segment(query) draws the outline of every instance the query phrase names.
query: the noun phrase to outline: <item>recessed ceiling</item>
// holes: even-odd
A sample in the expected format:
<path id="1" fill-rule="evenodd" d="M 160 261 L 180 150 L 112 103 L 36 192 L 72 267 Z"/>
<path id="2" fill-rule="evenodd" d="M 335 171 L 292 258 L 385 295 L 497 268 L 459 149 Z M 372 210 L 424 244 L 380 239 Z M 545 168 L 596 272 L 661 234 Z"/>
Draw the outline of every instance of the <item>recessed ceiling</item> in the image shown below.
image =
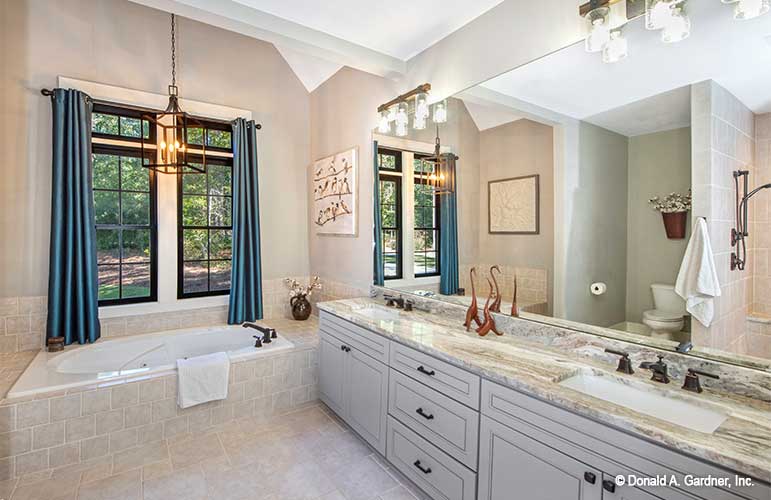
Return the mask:
<path id="1" fill-rule="evenodd" d="M 408 59 L 450 34 L 503 1 L 499 0 L 448 1 L 444 0 L 375 0 L 261 0 L 235 0 L 239 3 L 382 53 L 404 60 Z"/>
<path id="2" fill-rule="evenodd" d="M 624 33 L 629 41 L 629 56 L 617 64 L 603 64 L 600 54 L 586 52 L 581 42 L 516 69 L 482 84 L 486 88 L 576 119 L 585 119 L 599 115 L 609 123 L 617 122 L 620 115 L 602 114 L 611 110 L 702 81 L 712 79 L 732 93 L 755 113 L 771 112 L 771 51 L 765 41 L 771 32 L 771 14 L 749 21 L 733 21 L 731 7 L 717 1 L 690 1 L 687 6 L 693 24 L 691 37 L 674 45 L 660 42 L 660 31 L 647 31 L 641 19 L 634 20 L 625 27 Z M 676 123 L 682 119 L 682 92 L 667 96 L 680 104 L 672 108 L 654 103 L 656 111 L 670 114 L 658 121 Z M 656 117 L 648 116 L 649 126 L 658 127 Z M 642 128 L 632 126 L 628 133 L 637 134 Z"/>

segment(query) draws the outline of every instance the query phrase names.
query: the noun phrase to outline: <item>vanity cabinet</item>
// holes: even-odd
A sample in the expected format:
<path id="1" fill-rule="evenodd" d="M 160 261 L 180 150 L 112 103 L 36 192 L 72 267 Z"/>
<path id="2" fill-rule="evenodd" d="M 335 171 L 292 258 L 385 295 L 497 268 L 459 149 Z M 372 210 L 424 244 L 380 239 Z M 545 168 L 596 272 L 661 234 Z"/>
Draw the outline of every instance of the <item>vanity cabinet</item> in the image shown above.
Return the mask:
<path id="1" fill-rule="evenodd" d="M 319 362 L 319 384 L 320 398 L 378 452 L 385 455 L 386 449 L 386 419 L 388 399 L 388 366 L 360 351 L 327 331 L 321 330 L 320 335 Z"/>

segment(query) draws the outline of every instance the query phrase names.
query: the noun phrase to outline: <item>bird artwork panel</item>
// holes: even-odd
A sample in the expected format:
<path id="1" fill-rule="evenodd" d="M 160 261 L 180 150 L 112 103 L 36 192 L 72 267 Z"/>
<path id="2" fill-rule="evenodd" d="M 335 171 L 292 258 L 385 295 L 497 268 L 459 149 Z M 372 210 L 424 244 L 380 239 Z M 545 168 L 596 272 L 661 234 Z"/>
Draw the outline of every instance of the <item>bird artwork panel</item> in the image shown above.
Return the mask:
<path id="1" fill-rule="evenodd" d="M 340 235 L 355 236 L 357 227 L 357 190 L 358 148 L 355 147 L 316 161 L 312 166 L 313 209 L 312 216 L 317 235 Z"/>

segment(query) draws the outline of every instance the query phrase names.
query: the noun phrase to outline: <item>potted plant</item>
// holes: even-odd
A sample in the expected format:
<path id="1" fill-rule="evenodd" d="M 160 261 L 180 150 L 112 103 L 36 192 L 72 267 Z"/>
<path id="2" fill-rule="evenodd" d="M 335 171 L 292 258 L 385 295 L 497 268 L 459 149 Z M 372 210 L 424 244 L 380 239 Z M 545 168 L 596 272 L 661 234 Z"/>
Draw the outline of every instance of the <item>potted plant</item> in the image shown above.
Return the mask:
<path id="1" fill-rule="evenodd" d="M 315 276 L 309 285 L 303 286 L 296 280 L 291 278 L 287 278 L 283 281 L 290 289 L 290 303 L 293 319 L 300 321 L 307 320 L 311 313 L 312 309 L 311 305 L 308 299 L 312 294 L 313 290 L 322 288 L 319 276 Z"/>
<path id="2" fill-rule="evenodd" d="M 685 237 L 687 221 L 687 215 L 691 208 L 692 204 L 692 198 L 690 189 L 687 194 L 671 193 L 662 199 L 658 196 L 648 199 L 654 210 L 661 212 L 667 236 L 670 239 L 682 239 Z"/>

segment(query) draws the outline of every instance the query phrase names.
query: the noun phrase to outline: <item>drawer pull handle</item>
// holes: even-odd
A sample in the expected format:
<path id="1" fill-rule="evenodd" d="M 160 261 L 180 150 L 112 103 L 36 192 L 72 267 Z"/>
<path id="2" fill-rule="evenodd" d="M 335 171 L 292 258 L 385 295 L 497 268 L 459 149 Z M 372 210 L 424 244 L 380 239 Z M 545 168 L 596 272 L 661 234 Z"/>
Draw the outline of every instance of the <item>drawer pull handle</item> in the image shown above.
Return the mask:
<path id="1" fill-rule="evenodd" d="M 430 467 L 426 468 L 424 468 L 421 464 L 420 460 L 416 460 L 414 463 L 414 466 L 419 469 L 419 470 L 425 474 L 430 474 L 432 471 Z"/>
<path id="2" fill-rule="evenodd" d="M 417 414 L 428 420 L 430 420 L 434 419 L 434 415 L 432 414 L 426 414 L 422 408 L 418 408 L 416 411 Z"/>
<path id="3" fill-rule="evenodd" d="M 610 493 L 614 493 L 616 488 L 614 481 L 610 480 L 604 480 L 602 484 L 604 489 Z"/>
<path id="4" fill-rule="evenodd" d="M 429 371 L 421 365 L 421 366 L 418 367 L 417 370 L 418 371 L 425 374 L 429 376 L 433 376 L 435 375 L 435 371 L 433 370 Z"/>
<path id="5" fill-rule="evenodd" d="M 595 484 L 596 482 L 596 476 L 594 473 L 590 472 L 585 472 L 584 475 L 584 480 L 591 484 Z"/>
<path id="6" fill-rule="evenodd" d="M 341 346 L 341 350 L 345 352 L 349 352 L 351 351 L 350 347 L 343 345 Z"/>

